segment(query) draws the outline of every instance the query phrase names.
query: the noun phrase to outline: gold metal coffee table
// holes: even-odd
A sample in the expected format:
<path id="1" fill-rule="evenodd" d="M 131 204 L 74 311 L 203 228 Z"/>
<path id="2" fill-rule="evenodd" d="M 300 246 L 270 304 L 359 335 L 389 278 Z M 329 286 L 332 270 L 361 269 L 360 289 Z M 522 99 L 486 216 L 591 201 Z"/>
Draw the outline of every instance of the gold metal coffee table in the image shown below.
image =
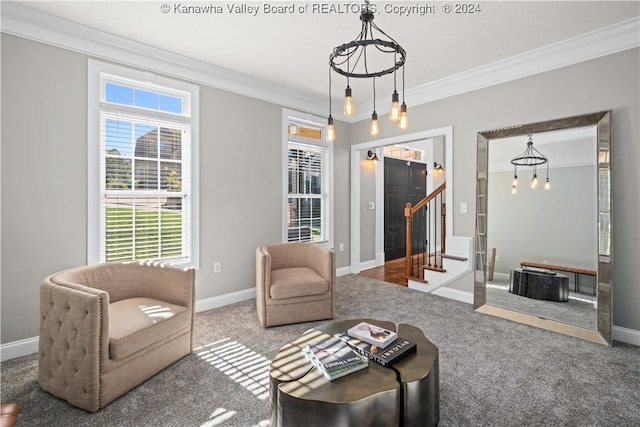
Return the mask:
<path id="1" fill-rule="evenodd" d="M 437 347 L 427 339 L 421 329 L 408 324 L 400 324 L 372 319 L 353 319 L 334 322 L 309 330 L 295 341 L 286 344 L 279 350 L 270 367 L 271 427 L 326 426 L 436 426 L 439 421 L 439 357 Z M 416 352 L 397 362 L 390 368 L 386 368 L 371 360 L 368 368 L 329 382 L 302 354 L 301 350 L 308 343 L 320 340 L 346 330 L 362 321 L 368 322 L 395 331 L 401 336 L 418 344 Z"/>

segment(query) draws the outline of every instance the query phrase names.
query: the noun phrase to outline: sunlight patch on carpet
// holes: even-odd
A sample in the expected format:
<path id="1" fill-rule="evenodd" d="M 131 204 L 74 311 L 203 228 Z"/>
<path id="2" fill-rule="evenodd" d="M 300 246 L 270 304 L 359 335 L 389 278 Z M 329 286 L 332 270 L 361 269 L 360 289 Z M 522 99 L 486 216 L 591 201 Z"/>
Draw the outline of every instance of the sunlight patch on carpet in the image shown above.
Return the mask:
<path id="1" fill-rule="evenodd" d="M 227 338 L 195 348 L 194 352 L 202 359 L 255 395 L 259 400 L 265 400 L 269 394 L 269 368 L 271 361 L 265 357 L 259 354 L 236 341 Z"/>
<path id="2" fill-rule="evenodd" d="M 236 413 L 236 411 L 232 411 L 221 408 L 217 408 L 211 415 L 208 421 L 202 424 L 201 427 L 209 427 L 219 425 L 233 417 Z"/>

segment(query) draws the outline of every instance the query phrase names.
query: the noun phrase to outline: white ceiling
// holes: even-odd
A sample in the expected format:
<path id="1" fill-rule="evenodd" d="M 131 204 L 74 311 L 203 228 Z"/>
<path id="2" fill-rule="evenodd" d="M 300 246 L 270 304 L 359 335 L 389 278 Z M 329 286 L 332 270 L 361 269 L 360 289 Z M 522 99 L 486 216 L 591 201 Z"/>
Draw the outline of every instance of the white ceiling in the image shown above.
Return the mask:
<path id="1" fill-rule="evenodd" d="M 328 58 L 334 47 L 354 39 L 360 29 L 359 13 L 344 5 L 359 7 L 360 2 L 279 2 L 249 1 L 237 2 L 156 0 L 147 1 L 21 1 L 23 5 L 118 36 L 221 67 L 298 93 L 302 96 L 328 99 Z M 443 13 L 442 6 L 454 2 L 439 2 L 371 1 L 378 11 L 374 22 L 407 50 L 406 88 L 413 88 L 565 40 L 604 27 L 637 17 L 640 9 L 638 1 L 613 2 L 609 1 L 564 2 L 546 1 L 512 1 L 478 2 L 481 11 L 471 14 Z M 355 103 L 371 102 L 372 94 L 370 79 L 355 81 L 351 79 Z M 401 16 L 384 8 L 430 4 L 436 9 L 434 14 Z M 200 6 L 212 5 L 222 7 L 222 13 L 177 13 L 175 5 Z M 392 76 L 377 79 L 377 97 L 387 101 L 393 89 Z M 333 72 L 333 97 L 340 99 L 344 94 L 345 79 Z M 295 13 L 265 13 L 264 3 L 275 5 L 294 5 Z M 257 14 L 230 12 L 227 7 L 242 5 L 259 8 Z M 339 7 L 335 13 L 313 13 L 314 7 Z M 162 4 L 169 5 L 170 12 L 162 13 Z M 304 14 L 298 10 L 306 4 L 309 9 Z"/>

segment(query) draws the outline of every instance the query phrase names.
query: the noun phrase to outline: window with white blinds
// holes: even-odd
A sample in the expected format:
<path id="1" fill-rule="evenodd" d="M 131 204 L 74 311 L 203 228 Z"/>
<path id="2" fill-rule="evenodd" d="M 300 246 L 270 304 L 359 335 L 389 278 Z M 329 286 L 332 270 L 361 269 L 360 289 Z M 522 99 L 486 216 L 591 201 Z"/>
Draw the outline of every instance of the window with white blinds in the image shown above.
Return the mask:
<path id="1" fill-rule="evenodd" d="M 96 214 L 97 226 L 91 227 L 98 235 L 94 240 L 97 247 L 93 253 L 93 262 L 108 262 L 138 260 L 161 260 L 179 264 L 196 264 L 194 257 L 194 189 L 193 149 L 194 144 L 192 92 L 165 85 L 168 81 L 163 78 L 163 85 L 123 77 L 102 72 L 99 76 L 99 99 L 98 103 L 99 137 L 88 142 L 99 146 L 99 150 L 89 150 L 99 157 L 99 184 Z"/>
<path id="2" fill-rule="evenodd" d="M 288 227 L 288 241 L 326 241 L 325 230 L 325 202 L 327 195 L 323 187 L 326 158 L 326 149 L 298 143 L 290 143 L 288 150 L 288 188 L 289 186 L 287 211 Z"/>
<path id="3" fill-rule="evenodd" d="M 287 241 L 324 242 L 329 241 L 329 223 L 330 219 L 329 206 L 330 187 L 329 182 L 329 147 L 322 139 L 323 128 L 319 124 L 290 121 L 287 127 L 287 200 L 286 213 Z"/>

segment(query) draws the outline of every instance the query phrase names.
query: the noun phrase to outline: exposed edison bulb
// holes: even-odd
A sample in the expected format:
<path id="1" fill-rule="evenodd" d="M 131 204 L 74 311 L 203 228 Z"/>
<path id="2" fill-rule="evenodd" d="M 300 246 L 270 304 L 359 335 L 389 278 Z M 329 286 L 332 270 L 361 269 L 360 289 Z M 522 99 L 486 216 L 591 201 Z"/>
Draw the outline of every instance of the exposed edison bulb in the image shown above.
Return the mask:
<path id="1" fill-rule="evenodd" d="M 372 114 L 372 118 L 370 126 L 370 135 L 375 137 L 379 135 L 379 128 L 377 116 L 377 113 L 374 111 Z"/>
<path id="2" fill-rule="evenodd" d="M 514 174 L 514 178 L 512 183 L 512 187 L 516 188 L 518 185 L 518 179 L 517 175 Z"/>
<path id="3" fill-rule="evenodd" d="M 514 185 L 513 184 L 511 193 L 515 195 L 517 192 L 517 187 L 518 186 Z"/>
<path id="4" fill-rule="evenodd" d="M 328 119 L 328 124 L 326 130 L 326 140 L 332 143 L 335 139 L 335 130 L 332 116 L 330 115 Z"/>
<path id="5" fill-rule="evenodd" d="M 550 182 L 548 176 L 545 181 L 544 188 L 545 190 L 549 190 L 550 188 Z"/>
<path id="6" fill-rule="evenodd" d="M 403 102 L 401 107 L 400 118 L 398 123 L 401 130 L 406 130 L 408 126 L 408 123 L 407 108 L 406 104 Z"/>
<path id="7" fill-rule="evenodd" d="M 392 95 L 392 100 L 391 107 L 389 115 L 389 119 L 393 122 L 397 122 L 400 118 L 400 111 L 399 96 L 396 90 L 395 89 Z"/>
<path id="8" fill-rule="evenodd" d="M 538 181 L 537 174 L 534 174 L 531 181 L 531 188 L 536 188 L 538 183 Z"/>
<path id="9" fill-rule="evenodd" d="M 352 98 L 352 91 L 349 85 L 348 84 L 345 90 L 345 97 L 343 111 L 345 116 L 350 117 L 354 116 L 355 110 L 355 109 Z"/>

